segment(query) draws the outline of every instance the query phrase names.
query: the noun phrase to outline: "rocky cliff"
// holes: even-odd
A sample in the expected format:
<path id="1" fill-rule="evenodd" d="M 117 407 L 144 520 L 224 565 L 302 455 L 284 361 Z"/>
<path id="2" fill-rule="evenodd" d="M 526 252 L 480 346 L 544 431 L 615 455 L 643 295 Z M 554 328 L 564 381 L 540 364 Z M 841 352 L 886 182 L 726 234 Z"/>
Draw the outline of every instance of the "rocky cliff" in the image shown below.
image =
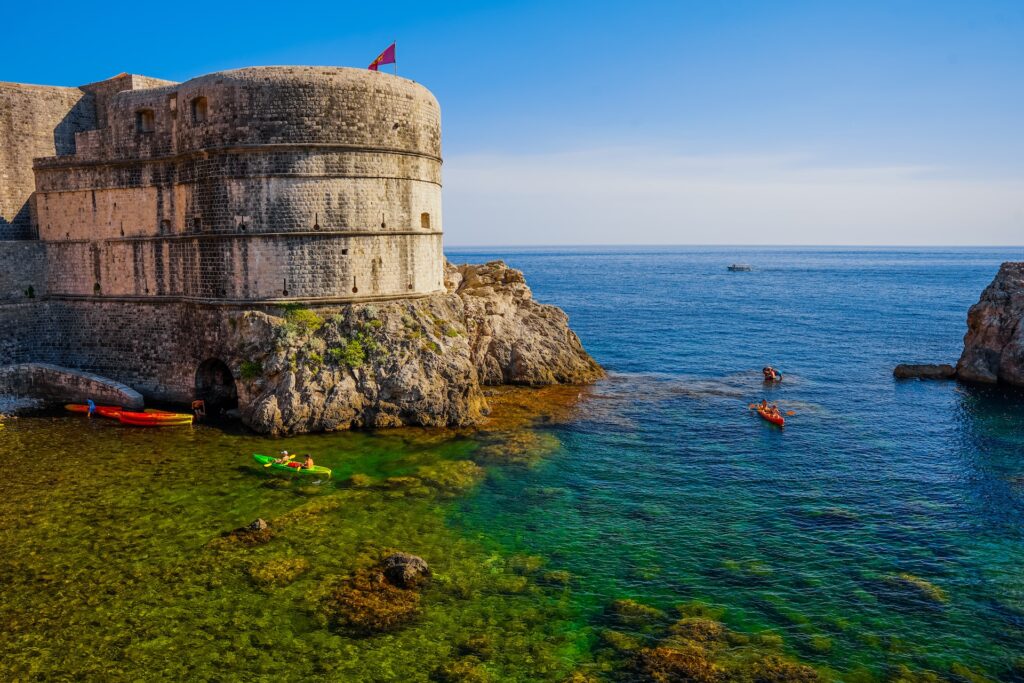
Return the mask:
<path id="1" fill-rule="evenodd" d="M 521 273 L 498 261 L 479 266 L 446 266 L 446 293 L 422 298 L 374 304 L 358 304 L 332 309 L 287 308 L 276 314 L 249 310 L 227 321 L 239 355 L 227 361 L 237 370 L 243 422 L 260 433 L 279 434 L 407 425 L 462 426 L 476 422 L 489 411 L 481 386 L 503 384 L 535 385 L 588 383 L 604 375 L 601 367 L 586 353 L 561 309 L 534 301 Z"/>
<path id="2" fill-rule="evenodd" d="M 1003 264 L 992 283 L 984 290 L 978 303 L 971 307 L 968 313 L 968 331 L 964 339 L 964 350 L 957 365 L 957 378 L 968 382 L 991 383 L 1001 382 L 1024 387 L 1024 273 L 1024 263 L 1007 262 Z"/>

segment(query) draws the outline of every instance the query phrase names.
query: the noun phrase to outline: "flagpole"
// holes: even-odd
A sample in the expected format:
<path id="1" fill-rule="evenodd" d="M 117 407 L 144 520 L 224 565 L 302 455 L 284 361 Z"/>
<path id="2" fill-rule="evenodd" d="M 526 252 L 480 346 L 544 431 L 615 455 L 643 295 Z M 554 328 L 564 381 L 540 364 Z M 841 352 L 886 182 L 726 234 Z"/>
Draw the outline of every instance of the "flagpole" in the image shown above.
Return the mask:
<path id="1" fill-rule="evenodd" d="M 395 46 L 395 54 L 394 69 L 394 73 L 397 77 L 398 73 L 397 64 L 397 41 L 394 41 L 393 45 Z"/>

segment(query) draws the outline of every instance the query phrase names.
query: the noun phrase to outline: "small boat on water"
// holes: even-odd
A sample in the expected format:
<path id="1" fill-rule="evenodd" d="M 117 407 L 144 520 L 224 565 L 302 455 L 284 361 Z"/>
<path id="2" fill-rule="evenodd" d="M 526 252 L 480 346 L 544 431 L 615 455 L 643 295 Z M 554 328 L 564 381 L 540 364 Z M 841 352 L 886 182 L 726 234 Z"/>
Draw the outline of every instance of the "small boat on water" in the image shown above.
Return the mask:
<path id="1" fill-rule="evenodd" d="M 300 462 L 277 463 L 275 457 L 258 454 L 253 454 L 254 460 L 259 464 L 273 470 L 287 472 L 304 475 L 326 475 L 327 479 L 331 477 L 332 469 L 317 465 L 312 468 L 304 468 Z"/>
<path id="2" fill-rule="evenodd" d="M 780 427 L 784 427 L 785 423 L 784 417 L 780 414 L 774 414 L 757 406 L 757 411 L 761 418 L 771 423 Z"/>
<path id="3" fill-rule="evenodd" d="M 748 272 L 752 271 L 752 267 L 748 264 L 740 263 L 735 263 L 728 266 L 727 269 L 732 272 Z"/>

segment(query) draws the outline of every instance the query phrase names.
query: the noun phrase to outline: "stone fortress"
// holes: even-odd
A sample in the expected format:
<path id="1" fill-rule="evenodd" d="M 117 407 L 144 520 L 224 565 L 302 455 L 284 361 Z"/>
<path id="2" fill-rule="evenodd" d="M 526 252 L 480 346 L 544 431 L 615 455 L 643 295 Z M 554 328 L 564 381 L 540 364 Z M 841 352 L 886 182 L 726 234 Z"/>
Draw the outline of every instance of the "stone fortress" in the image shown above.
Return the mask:
<path id="1" fill-rule="evenodd" d="M 233 312 L 291 305 L 318 307 L 414 299 L 446 292 L 446 263 L 442 248 L 440 108 L 430 91 L 412 81 L 381 72 L 339 67 L 253 67 L 214 73 L 178 83 L 127 74 L 75 88 L 0 83 L 0 365 L 36 360 L 91 371 L 130 385 L 151 399 L 185 403 L 239 369 L 219 359 L 238 354 L 220 330 Z"/>

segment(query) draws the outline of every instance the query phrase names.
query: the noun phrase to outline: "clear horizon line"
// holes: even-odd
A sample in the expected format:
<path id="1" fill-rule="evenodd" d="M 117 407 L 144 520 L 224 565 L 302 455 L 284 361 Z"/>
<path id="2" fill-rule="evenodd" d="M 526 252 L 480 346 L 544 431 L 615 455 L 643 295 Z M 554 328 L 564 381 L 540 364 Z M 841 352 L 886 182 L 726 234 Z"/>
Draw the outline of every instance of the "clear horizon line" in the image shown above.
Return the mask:
<path id="1" fill-rule="evenodd" d="M 973 245 L 957 244 L 924 245 L 916 244 L 883 245 L 879 244 L 722 244 L 702 243 L 535 243 L 531 244 L 445 244 L 444 248 L 498 249 L 503 248 L 567 248 L 586 247 L 597 248 L 642 247 L 657 248 L 661 247 L 708 248 L 834 248 L 857 249 L 1024 249 L 1024 244 L 977 244 Z"/>

